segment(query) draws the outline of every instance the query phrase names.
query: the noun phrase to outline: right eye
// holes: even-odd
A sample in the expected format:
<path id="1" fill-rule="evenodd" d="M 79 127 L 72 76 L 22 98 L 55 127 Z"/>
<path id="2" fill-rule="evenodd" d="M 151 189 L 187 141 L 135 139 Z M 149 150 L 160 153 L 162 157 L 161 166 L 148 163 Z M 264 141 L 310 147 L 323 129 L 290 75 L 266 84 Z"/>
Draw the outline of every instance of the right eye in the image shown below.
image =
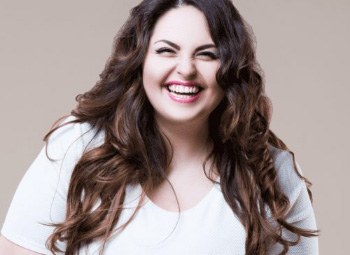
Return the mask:
<path id="1" fill-rule="evenodd" d="M 161 47 L 163 48 L 160 48 L 154 51 L 158 54 L 172 54 L 176 52 L 170 48 L 165 47 Z"/>

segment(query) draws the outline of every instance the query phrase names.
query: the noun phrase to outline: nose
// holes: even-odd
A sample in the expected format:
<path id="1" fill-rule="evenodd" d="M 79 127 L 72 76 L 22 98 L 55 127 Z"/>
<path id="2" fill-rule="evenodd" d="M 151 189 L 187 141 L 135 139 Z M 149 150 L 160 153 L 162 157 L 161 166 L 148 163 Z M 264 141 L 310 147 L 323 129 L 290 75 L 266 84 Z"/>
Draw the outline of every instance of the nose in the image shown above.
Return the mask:
<path id="1" fill-rule="evenodd" d="M 189 57 L 182 57 L 179 61 L 177 65 L 177 73 L 188 79 L 192 78 L 196 75 L 197 71 L 195 64 L 193 59 Z"/>

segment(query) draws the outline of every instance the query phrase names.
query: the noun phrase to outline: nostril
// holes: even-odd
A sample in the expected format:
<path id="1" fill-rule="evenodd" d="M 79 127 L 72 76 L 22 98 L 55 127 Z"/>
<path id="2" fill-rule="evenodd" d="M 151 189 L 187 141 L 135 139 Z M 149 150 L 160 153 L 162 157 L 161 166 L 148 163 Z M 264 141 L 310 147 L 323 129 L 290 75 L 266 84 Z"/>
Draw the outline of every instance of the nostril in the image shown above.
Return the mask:
<path id="1" fill-rule="evenodd" d="M 196 70 L 197 71 L 195 66 L 193 62 L 192 64 L 192 61 L 186 61 L 186 63 L 184 63 L 182 62 L 178 64 L 177 69 L 177 73 L 182 74 L 184 76 L 192 76 L 196 74 Z"/>

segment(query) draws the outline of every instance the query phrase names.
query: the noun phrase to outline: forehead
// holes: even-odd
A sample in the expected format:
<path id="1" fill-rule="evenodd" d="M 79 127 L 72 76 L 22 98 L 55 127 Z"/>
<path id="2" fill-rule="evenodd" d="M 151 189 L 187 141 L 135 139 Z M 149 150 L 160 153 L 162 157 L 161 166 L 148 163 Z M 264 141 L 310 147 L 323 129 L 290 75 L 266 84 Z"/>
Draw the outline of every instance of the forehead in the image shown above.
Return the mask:
<path id="1" fill-rule="evenodd" d="M 208 24 L 206 19 L 204 15 L 201 11 L 196 8 L 192 6 L 182 6 L 180 7 L 171 9 L 161 16 L 156 23 L 153 32 L 151 39 L 151 43 L 157 40 L 165 39 L 180 43 L 185 41 L 187 42 L 212 43 L 213 41 L 210 34 Z"/>

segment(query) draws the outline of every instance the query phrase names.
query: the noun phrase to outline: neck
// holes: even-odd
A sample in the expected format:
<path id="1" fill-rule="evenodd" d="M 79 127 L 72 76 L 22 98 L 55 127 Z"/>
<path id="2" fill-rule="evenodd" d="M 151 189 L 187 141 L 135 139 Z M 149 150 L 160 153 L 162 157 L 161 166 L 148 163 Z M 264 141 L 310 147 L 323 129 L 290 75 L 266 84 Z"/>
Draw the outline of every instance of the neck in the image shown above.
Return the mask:
<path id="1" fill-rule="evenodd" d="M 173 153 L 172 157 L 171 168 L 176 169 L 184 169 L 187 167 L 182 167 L 180 166 L 195 164 L 202 164 L 211 150 L 211 143 L 209 137 L 208 124 L 207 120 L 203 121 L 190 122 L 182 123 L 176 123 L 157 119 L 157 124 L 162 133 L 169 139 L 169 150 L 171 145 L 171 149 Z"/>

